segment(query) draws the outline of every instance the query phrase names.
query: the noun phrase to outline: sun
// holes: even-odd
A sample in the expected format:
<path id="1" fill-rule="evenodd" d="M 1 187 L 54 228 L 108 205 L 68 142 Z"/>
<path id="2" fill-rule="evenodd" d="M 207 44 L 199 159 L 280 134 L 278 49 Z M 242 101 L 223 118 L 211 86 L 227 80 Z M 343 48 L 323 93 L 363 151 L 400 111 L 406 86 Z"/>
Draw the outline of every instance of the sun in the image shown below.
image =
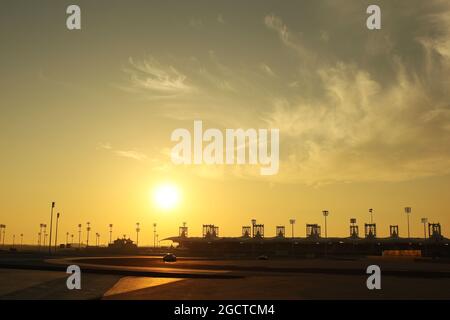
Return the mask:
<path id="1" fill-rule="evenodd" d="M 175 208 L 178 204 L 180 200 L 180 191 L 176 185 L 167 183 L 168 184 L 163 184 L 156 187 L 153 191 L 153 201 L 156 206 L 160 209 L 165 210 L 170 210 Z"/>

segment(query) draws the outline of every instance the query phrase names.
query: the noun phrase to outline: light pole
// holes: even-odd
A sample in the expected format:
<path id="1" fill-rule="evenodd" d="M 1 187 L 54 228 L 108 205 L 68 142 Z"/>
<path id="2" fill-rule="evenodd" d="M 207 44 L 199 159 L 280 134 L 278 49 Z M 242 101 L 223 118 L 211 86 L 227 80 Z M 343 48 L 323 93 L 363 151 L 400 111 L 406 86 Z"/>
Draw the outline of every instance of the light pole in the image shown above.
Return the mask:
<path id="1" fill-rule="evenodd" d="M 405 207 L 404 210 L 407 216 L 407 224 L 408 234 L 408 238 L 410 238 L 410 229 L 409 218 L 411 211 L 411 207 Z"/>
<path id="2" fill-rule="evenodd" d="M 15 234 L 13 234 L 13 244 L 12 246 L 14 249 L 15 245 Z"/>
<path id="3" fill-rule="evenodd" d="M 156 228 L 157 224 L 155 223 L 153 223 L 154 231 L 154 247 L 156 247 Z"/>
<path id="4" fill-rule="evenodd" d="M 140 227 L 140 223 L 138 223 L 140 222 L 136 223 L 136 236 L 137 234 L 136 242 L 136 246 L 138 246 L 139 242 L 139 237 Z"/>
<path id="5" fill-rule="evenodd" d="M 0 224 L 0 238 L 2 241 L 2 246 L 4 246 L 5 232 L 6 225 L 2 224 Z"/>
<path id="6" fill-rule="evenodd" d="M 75 234 L 71 234 L 71 246 L 72 248 L 74 241 L 73 243 L 74 235 Z"/>
<path id="7" fill-rule="evenodd" d="M 43 232 L 42 230 L 44 238 L 43 243 L 43 247 L 45 251 L 46 241 L 47 234 L 46 229 L 47 225 L 45 224 L 41 225 L 43 226 Z"/>
<path id="8" fill-rule="evenodd" d="M 327 238 L 327 216 L 329 215 L 329 211 L 328 210 L 324 210 L 322 211 L 325 221 L 325 238 Z"/>
<path id="9" fill-rule="evenodd" d="M 20 247 L 22 250 L 23 242 L 23 233 L 21 233 L 20 236 L 21 238 Z"/>
<path id="10" fill-rule="evenodd" d="M 109 231 L 110 237 L 109 242 L 111 245 L 112 241 L 112 232 L 113 224 L 109 224 Z"/>
<path id="11" fill-rule="evenodd" d="M 369 209 L 370 217 L 370 223 L 373 224 L 373 209 L 371 208 Z"/>
<path id="12" fill-rule="evenodd" d="M 428 222 L 428 218 L 421 218 L 421 222 L 424 226 L 424 239 L 425 239 L 427 238 L 426 233 L 426 223 Z"/>
<path id="13" fill-rule="evenodd" d="M 87 222 L 87 240 L 86 247 L 88 247 L 89 243 L 89 233 L 91 229 L 90 224 L 90 222 Z"/>
<path id="14" fill-rule="evenodd" d="M 45 225 L 41 223 L 40 225 L 40 229 L 38 241 L 39 250 L 40 252 L 40 248 L 42 244 L 42 230 L 44 226 Z"/>
<path id="15" fill-rule="evenodd" d="M 98 233 L 96 233 L 96 246 L 98 247 L 100 244 L 100 234 Z"/>
<path id="16" fill-rule="evenodd" d="M 66 246 L 67 248 L 69 241 L 68 243 L 69 232 L 66 232 Z"/>
<path id="17" fill-rule="evenodd" d="M 293 239 L 294 237 L 294 225 L 296 221 L 295 219 L 290 219 L 289 221 L 291 225 L 292 237 Z"/>
<path id="18" fill-rule="evenodd" d="M 52 202 L 51 205 L 51 213 L 50 230 L 49 246 L 48 251 L 49 249 L 49 254 L 51 254 L 51 247 L 52 231 L 52 226 L 53 214 L 53 210 L 55 206 L 55 202 Z M 45 244 L 45 241 L 44 242 Z"/>
<path id="19" fill-rule="evenodd" d="M 82 225 L 80 224 L 78 224 L 78 228 L 79 228 L 78 232 L 79 238 L 79 248 L 81 248 L 81 231 Z"/>
<path id="20" fill-rule="evenodd" d="M 58 226 L 60 215 L 59 211 L 57 214 L 56 224 L 55 237 L 55 253 L 57 249 L 57 244 L 58 230 Z"/>
<path id="21" fill-rule="evenodd" d="M 157 245 L 159 248 L 159 239 L 158 241 L 159 237 L 159 234 L 156 234 Z"/>

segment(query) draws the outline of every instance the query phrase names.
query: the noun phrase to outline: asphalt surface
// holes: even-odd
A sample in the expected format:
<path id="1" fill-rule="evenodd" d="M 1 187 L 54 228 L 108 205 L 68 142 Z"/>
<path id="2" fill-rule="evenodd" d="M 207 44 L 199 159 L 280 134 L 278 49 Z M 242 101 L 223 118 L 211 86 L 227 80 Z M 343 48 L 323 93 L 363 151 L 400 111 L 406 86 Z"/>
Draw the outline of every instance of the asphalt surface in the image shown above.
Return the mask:
<path id="1" fill-rule="evenodd" d="M 183 258 L 174 263 L 164 263 L 160 257 L 137 256 L 111 257 L 60 257 L 30 254 L 0 254 L 0 299 L 202 299 L 408 299 L 450 299 L 450 264 L 446 262 L 437 263 L 422 259 L 375 257 L 360 259 L 313 259 L 291 260 L 212 260 L 193 258 Z M 66 267 L 72 264 L 80 266 L 82 273 L 82 290 L 68 290 L 66 284 Z M 367 276 L 366 267 L 373 264 L 379 265 L 382 273 L 382 290 L 368 290 L 366 284 Z"/>

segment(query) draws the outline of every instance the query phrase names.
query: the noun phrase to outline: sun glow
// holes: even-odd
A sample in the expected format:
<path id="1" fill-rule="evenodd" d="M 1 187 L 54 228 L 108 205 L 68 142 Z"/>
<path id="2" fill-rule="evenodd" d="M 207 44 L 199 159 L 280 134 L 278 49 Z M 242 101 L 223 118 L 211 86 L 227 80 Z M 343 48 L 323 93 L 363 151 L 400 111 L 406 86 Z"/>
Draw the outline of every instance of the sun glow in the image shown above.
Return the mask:
<path id="1" fill-rule="evenodd" d="M 153 191 L 153 201 L 156 206 L 160 209 L 165 210 L 170 210 L 175 208 L 178 204 L 180 200 L 180 192 L 177 186 L 170 184 L 164 184 L 156 187 Z"/>

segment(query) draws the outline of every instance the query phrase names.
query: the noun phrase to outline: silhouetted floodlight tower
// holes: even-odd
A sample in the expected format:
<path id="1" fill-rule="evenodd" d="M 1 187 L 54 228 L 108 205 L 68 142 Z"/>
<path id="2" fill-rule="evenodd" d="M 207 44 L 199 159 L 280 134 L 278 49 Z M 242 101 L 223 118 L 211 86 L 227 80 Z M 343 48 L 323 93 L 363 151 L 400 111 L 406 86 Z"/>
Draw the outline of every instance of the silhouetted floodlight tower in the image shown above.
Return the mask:
<path id="1" fill-rule="evenodd" d="M 69 241 L 68 243 L 69 232 L 66 232 L 66 246 L 67 248 Z"/>
<path id="2" fill-rule="evenodd" d="M 96 245 L 97 247 L 100 246 L 100 234 L 98 233 L 96 233 Z"/>
<path id="3" fill-rule="evenodd" d="M 321 227 L 317 224 L 306 224 L 306 237 L 308 238 L 317 239 L 320 237 L 321 231 Z"/>
<path id="4" fill-rule="evenodd" d="M 242 226 L 242 237 L 248 238 L 249 236 L 250 238 L 251 230 L 251 226 Z"/>
<path id="5" fill-rule="evenodd" d="M 154 247 L 156 247 L 156 228 L 157 224 L 155 223 L 153 223 L 154 231 L 153 229 L 154 237 Z"/>
<path id="6" fill-rule="evenodd" d="M 13 242 L 12 246 L 14 249 L 15 245 L 15 234 L 13 234 Z"/>
<path id="7" fill-rule="evenodd" d="M 71 234 L 71 243 L 70 243 L 72 247 L 73 245 L 74 241 L 73 243 L 74 239 L 74 234 Z"/>
<path id="8" fill-rule="evenodd" d="M 136 240 L 136 246 L 138 246 L 139 242 L 139 237 L 140 227 L 140 223 L 138 223 L 140 222 L 136 223 L 136 237 L 137 235 Z"/>
<path id="9" fill-rule="evenodd" d="M 55 253 L 57 249 L 57 243 L 58 231 L 58 227 L 60 215 L 60 213 L 57 213 L 56 225 L 55 232 Z"/>
<path id="10" fill-rule="evenodd" d="M 51 246 L 52 232 L 52 228 L 53 214 L 53 210 L 55 206 L 55 202 L 52 202 L 51 205 L 51 214 L 50 227 L 50 231 L 49 246 L 48 251 L 49 249 L 49 254 L 51 254 Z M 44 242 L 45 244 L 45 241 Z"/>
<path id="11" fill-rule="evenodd" d="M 408 238 L 410 238 L 410 227 L 409 218 L 411 211 L 411 207 L 405 207 L 404 210 L 407 216 L 407 224 L 408 234 Z"/>
<path id="12" fill-rule="evenodd" d="M 421 222 L 424 226 L 424 239 L 425 239 L 427 238 L 426 233 L 426 225 L 428 221 L 428 218 L 421 218 Z"/>
<path id="13" fill-rule="evenodd" d="M 156 234 L 157 245 L 159 248 L 159 239 L 158 241 L 159 237 L 159 234 Z"/>
<path id="14" fill-rule="evenodd" d="M 285 226 L 276 226 L 276 236 L 280 238 L 284 238 L 285 236 Z"/>
<path id="15" fill-rule="evenodd" d="M 393 238 L 398 238 L 399 234 L 399 230 L 398 225 L 391 225 L 390 228 L 390 237 Z"/>
<path id="16" fill-rule="evenodd" d="M 202 234 L 203 238 L 214 238 L 218 237 L 218 235 L 219 227 L 211 224 L 207 224 L 202 226 Z"/>
<path id="17" fill-rule="evenodd" d="M 290 219 L 289 222 L 291 225 L 291 235 L 293 239 L 294 237 L 294 225 L 296 221 L 295 219 Z"/>
<path id="18" fill-rule="evenodd" d="M 109 232 L 110 236 L 109 241 L 110 245 L 112 242 L 112 232 L 113 224 L 109 224 Z"/>
<path id="19" fill-rule="evenodd" d="M 23 242 L 23 233 L 21 233 L 20 236 L 21 238 L 20 243 L 20 247 L 22 250 Z"/>
<path id="20" fill-rule="evenodd" d="M 90 222 L 87 222 L 87 238 L 86 247 L 90 246 L 89 245 L 89 234 L 91 229 L 90 224 Z"/>
<path id="21" fill-rule="evenodd" d="M 369 224 L 365 223 L 364 226 L 365 233 L 365 237 L 368 239 L 375 239 L 376 237 L 376 225 L 375 223 Z"/>
<path id="22" fill-rule="evenodd" d="M 48 233 L 45 232 L 44 235 L 44 248 L 45 246 L 47 242 L 46 243 L 47 239 Z"/>
<path id="23" fill-rule="evenodd" d="M 252 228 L 252 237 L 256 236 L 255 235 L 254 227 L 255 227 L 257 221 L 255 220 L 257 219 L 253 219 L 251 220 Z"/>
<path id="24" fill-rule="evenodd" d="M 373 209 L 371 208 L 369 209 L 370 217 L 370 223 L 373 224 Z"/>
<path id="25" fill-rule="evenodd" d="M 78 224 L 78 228 L 79 242 L 79 248 L 81 248 L 81 232 L 82 224 Z"/>
<path id="26" fill-rule="evenodd" d="M 183 222 L 181 227 L 179 227 L 179 236 L 182 237 L 187 237 L 188 235 L 188 229 L 186 225 L 186 222 Z"/>
<path id="27" fill-rule="evenodd" d="M 264 224 L 255 224 L 254 227 L 254 238 L 264 238 Z"/>
<path id="28" fill-rule="evenodd" d="M 325 221 L 325 238 L 327 238 L 327 216 L 329 215 L 329 211 L 328 210 L 324 210 L 322 211 Z"/>
<path id="29" fill-rule="evenodd" d="M 359 235 L 359 229 L 357 225 L 356 224 L 357 221 L 356 218 L 351 218 L 350 221 L 350 236 L 354 238 L 357 238 Z"/>
<path id="30" fill-rule="evenodd" d="M 438 240 L 442 240 L 443 239 L 441 230 L 441 226 L 440 223 L 428 223 L 428 230 L 429 234 L 428 235 L 430 239 Z"/>

